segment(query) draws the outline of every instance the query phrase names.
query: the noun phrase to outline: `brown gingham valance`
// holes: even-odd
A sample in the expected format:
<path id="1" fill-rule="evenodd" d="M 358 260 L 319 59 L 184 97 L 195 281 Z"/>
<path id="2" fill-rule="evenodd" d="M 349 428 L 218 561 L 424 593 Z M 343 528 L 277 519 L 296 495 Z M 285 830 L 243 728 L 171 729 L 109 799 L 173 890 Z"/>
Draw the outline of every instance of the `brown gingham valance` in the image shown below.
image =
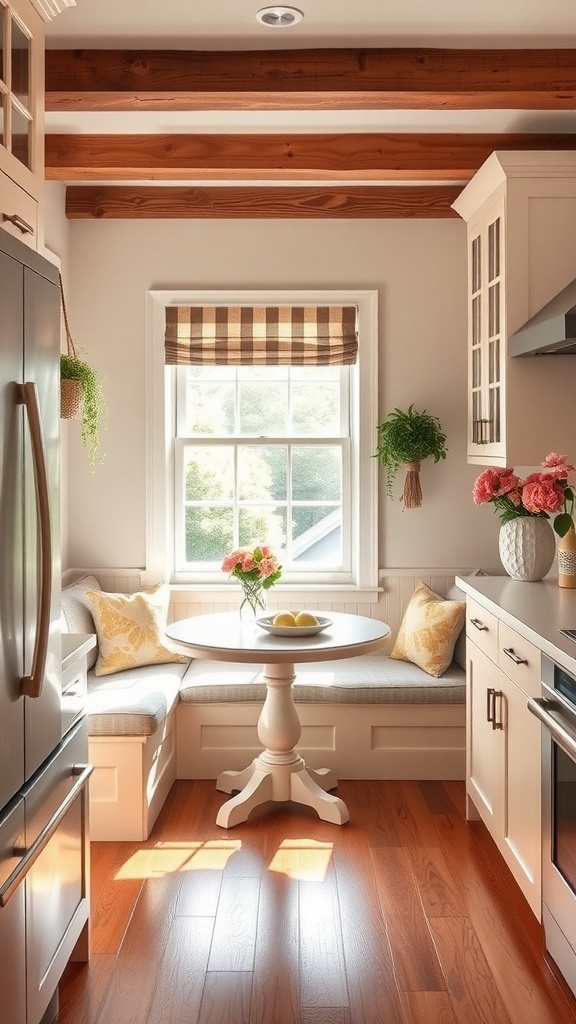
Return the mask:
<path id="1" fill-rule="evenodd" d="M 174 306 L 166 309 L 165 362 L 170 365 L 208 365 L 212 364 L 243 365 L 346 365 L 355 363 L 358 351 L 356 306 Z"/>

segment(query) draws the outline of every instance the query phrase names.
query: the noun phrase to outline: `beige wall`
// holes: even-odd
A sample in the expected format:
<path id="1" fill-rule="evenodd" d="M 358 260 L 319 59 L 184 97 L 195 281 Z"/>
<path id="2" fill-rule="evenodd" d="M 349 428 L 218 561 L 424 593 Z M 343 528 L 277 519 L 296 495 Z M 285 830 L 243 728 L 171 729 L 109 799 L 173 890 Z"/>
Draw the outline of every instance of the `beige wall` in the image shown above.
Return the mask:
<path id="1" fill-rule="evenodd" d="M 92 476 L 79 441 L 78 425 L 71 425 L 69 441 L 69 565 L 145 567 L 145 291 L 152 288 L 365 288 L 378 290 L 380 325 L 380 421 L 396 406 L 405 407 L 410 403 L 439 417 L 448 436 L 449 456 L 444 464 L 423 463 L 423 508 L 403 512 L 400 502 L 386 498 L 381 471 L 380 567 L 482 566 L 497 569 L 498 520 L 491 509 L 474 507 L 470 494 L 477 471 L 465 461 L 465 418 L 466 260 L 465 225 L 461 220 L 400 221 L 181 220 L 177 221 L 77 221 L 70 224 L 69 311 L 73 333 L 94 365 L 105 374 L 110 426 L 104 436 L 105 462 Z"/>

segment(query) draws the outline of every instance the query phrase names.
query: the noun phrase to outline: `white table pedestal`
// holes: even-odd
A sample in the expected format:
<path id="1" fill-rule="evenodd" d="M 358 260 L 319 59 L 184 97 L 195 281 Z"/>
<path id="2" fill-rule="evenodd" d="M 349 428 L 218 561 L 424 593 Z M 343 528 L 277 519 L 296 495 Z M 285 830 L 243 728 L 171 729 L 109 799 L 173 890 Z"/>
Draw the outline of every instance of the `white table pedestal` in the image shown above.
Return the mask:
<path id="1" fill-rule="evenodd" d="M 326 791 L 337 787 L 337 777 L 331 769 L 308 769 L 303 759 L 295 749 L 301 735 L 301 725 L 293 698 L 294 664 L 285 662 L 264 665 L 263 678 L 267 687 L 267 694 L 258 723 L 258 736 L 265 749 L 244 771 L 224 771 L 217 777 L 217 789 L 229 793 L 238 792 L 219 809 L 216 822 L 225 829 L 246 821 L 252 809 L 268 801 L 292 801 L 313 807 L 321 819 L 341 825 L 349 820 L 349 813 L 344 801 Z"/>

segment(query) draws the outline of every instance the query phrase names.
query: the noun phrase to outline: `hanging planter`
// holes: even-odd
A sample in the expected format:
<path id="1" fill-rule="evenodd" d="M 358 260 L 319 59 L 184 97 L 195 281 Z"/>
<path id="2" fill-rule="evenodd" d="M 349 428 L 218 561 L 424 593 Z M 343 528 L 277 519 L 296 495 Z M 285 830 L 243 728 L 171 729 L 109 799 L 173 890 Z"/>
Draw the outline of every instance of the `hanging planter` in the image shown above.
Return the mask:
<path id="1" fill-rule="evenodd" d="M 103 388 L 103 379 L 99 373 L 87 363 L 77 357 L 75 345 L 70 331 L 62 284 L 62 280 L 60 275 L 61 303 L 66 335 L 67 351 L 60 356 L 61 393 L 60 398 L 60 411 L 62 419 L 81 419 L 81 440 L 87 451 L 89 461 L 93 472 L 97 463 L 102 461 L 103 457 L 100 453 L 100 431 L 108 425 L 107 408 Z"/>
<path id="2" fill-rule="evenodd" d="M 378 425 L 378 443 L 375 455 L 386 467 L 386 485 L 389 496 L 393 498 L 393 486 L 396 475 L 401 465 L 406 466 L 406 475 L 402 499 L 406 508 L 414 508 L 422 505 L 422 494 L 419 476 L 421 461 L 431 457 L 436 462 L 446 458 L 446 436 L 442 431 L 440 421 L 426 412 L 416 412 L 411 404 L 406 412 L 397 408 L 389 414 L 386 420 Z"/>

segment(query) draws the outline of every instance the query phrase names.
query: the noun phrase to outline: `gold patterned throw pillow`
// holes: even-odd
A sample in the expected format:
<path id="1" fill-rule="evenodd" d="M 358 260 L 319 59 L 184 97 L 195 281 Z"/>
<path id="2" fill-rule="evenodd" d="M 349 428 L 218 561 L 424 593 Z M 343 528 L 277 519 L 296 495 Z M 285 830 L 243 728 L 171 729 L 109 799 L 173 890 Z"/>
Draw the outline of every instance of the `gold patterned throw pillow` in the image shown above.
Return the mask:
<path id="1" fill-rule="evenodd" d="M 391 656 L 396 659 L 412 662 L 432 676 L 441 677 L 452 661 L 456 642 L 464 625 L 466 601 L 446 600 L 435 593 L 421 581 L 415 589 L 404 616 Z"/>
<path id="2" fill-rule="evenodd" d="M 101 676 L 144 665 L 189 661 L 186 657 L 173 653 L 163 644 L 169 601 L 169 586 L 162 583 L 137 593 L 128 595 L 86 589 L 85 596 L 91 608 L 98 639 L 99 656 L 94 669 L 96 675 Z"/>

